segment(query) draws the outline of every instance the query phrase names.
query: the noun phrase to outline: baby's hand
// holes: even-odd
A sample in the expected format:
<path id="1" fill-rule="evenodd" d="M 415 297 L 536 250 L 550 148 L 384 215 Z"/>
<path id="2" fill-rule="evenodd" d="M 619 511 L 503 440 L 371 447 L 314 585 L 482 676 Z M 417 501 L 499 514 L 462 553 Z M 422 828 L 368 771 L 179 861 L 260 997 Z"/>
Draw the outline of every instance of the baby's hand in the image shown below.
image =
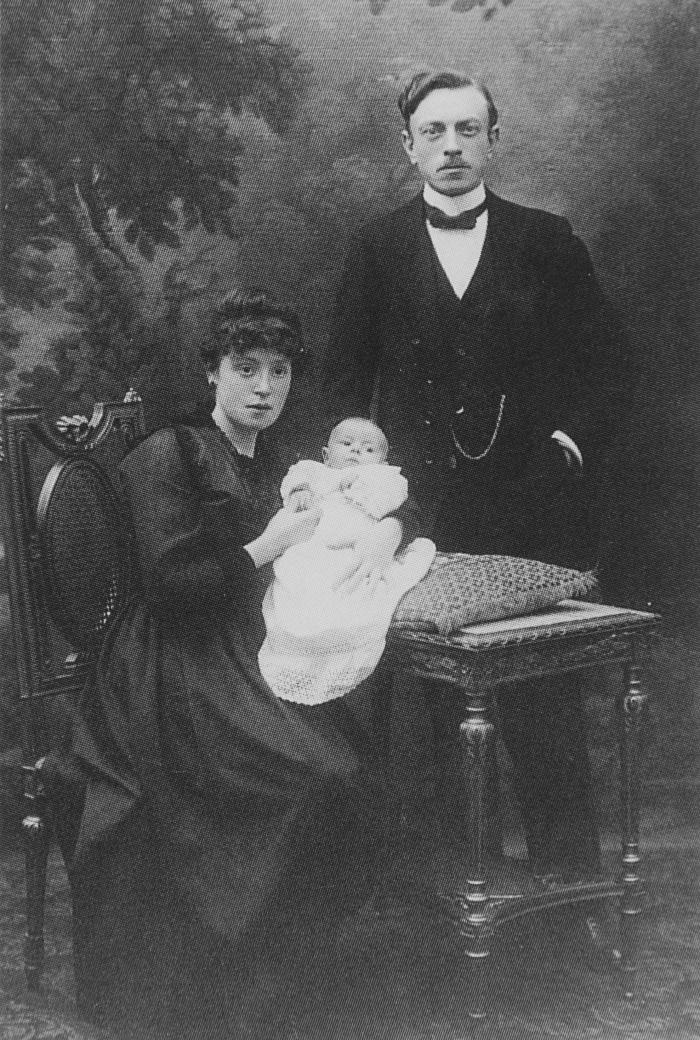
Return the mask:
<path id="1" fill-rule="evenodd" d="M 347 472 L 344 472 L 338 485 L 339 490 L 344 491 L 352 486 L 360 476 L 360 467 L 353 468 L 349 468 Z"/>
<path id="2" fill-rule="evenodd" d="M 402 537 L 402 525 L 396 518 L 388 517 L 381 521 L 370 531 L 360 536 L 353 544 L 354 553 L 345 570 L 339 575 L 334 584 L 334 589 L 342 595 L 350 595 L 363 586 L 372 596 L 387 568 L 391 564 Z"/>
<path id="3" fill-rule="evenodd" d="M 285 508 L 289 511 L 294 512 L 302 512 L 310 509 L 313 501 L 313 493 L 310 487 L 306 486 L 302 486 L 291 491 L 287 497 L 285 504 Z"/>
<path id="4" fill-rule="evenodd" d="M 329 549 L 355 549 L 357 540 L 356 537 L 348 537 L 347 534 L 340 533 L 334 536 L 330 533 L 326 534 L 325 546 Z"/>

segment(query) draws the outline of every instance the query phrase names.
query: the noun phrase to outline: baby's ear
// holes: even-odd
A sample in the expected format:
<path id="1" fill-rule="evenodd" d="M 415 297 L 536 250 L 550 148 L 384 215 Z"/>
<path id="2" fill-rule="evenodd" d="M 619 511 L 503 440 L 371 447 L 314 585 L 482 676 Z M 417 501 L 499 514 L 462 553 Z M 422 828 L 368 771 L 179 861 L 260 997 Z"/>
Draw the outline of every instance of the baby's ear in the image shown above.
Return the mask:
<path id="1" fill-rule="evenodd" d="M 324 464 L 327 463 L 328 459 L 328 454 L 329 454 L 327 446 L 323 446 L 321 450 L 322 457 Z"/>

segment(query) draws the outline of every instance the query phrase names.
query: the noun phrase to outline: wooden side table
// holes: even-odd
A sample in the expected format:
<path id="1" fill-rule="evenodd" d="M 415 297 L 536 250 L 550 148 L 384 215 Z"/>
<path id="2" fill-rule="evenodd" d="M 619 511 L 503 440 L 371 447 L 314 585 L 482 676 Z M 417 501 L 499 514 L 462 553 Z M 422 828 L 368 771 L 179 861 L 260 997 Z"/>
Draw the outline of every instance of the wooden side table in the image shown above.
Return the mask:
<path id="1" fill-rule="evenodd" d="M 551 612 L 466 627 L 448 637 L 392 629 L 383 663 L 394 672 L 402 671 L 455 686 L 464 694 L 467 712 L 459 733 L 469 802 L 467 863 L 457 857 L 444 857 L 431 866 L 430 884 L 442 905 L 456 921 L 464 937 L 470 973 L 468 1015 L 475 1020 L 485 1019 L 487 970 L 492 935 L 502 923 L 525 914 L 557 906 L 621 895 L 620 931 L 624 993 L 632 998 L 634 991 L 642 897 L 639 842 L 639 797 L 640 779 L 638 751 L 640 717 L 646 699 L 640 683 L 640 663 L 649 637 L 658 626 L 659 618 L 652 614 L 585 602 L 564 601 Z M 535 878 L 517 861 L 503 857 L 488 864 L 484 853 L 485 824 L 484 803 L 486 779 L 495 754 L 495 735 L 491 709 L 497 688 L 511 683 L 613 663 L 624 664 L 625 681 L 616 698 L 621 762 L 621 875 L 607 880 L 569 883 Z"/>

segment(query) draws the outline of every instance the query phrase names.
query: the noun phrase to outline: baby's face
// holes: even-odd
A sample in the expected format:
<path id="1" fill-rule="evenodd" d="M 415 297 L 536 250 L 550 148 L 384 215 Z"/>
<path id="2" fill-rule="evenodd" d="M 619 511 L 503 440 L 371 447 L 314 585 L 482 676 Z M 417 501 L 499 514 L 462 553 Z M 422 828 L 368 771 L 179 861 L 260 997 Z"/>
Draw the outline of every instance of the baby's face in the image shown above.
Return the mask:
<path id="1" fill-rule="evenodd" d="M 349 419 L 342 422 L 331 432 L 327 446 L 323 450 L 324 464 L 331 468 L 341 469 L 349 466 L 386 463 L 388 451 L 388 443 L 382 431 L 372 423 L 366 420 Z"/>

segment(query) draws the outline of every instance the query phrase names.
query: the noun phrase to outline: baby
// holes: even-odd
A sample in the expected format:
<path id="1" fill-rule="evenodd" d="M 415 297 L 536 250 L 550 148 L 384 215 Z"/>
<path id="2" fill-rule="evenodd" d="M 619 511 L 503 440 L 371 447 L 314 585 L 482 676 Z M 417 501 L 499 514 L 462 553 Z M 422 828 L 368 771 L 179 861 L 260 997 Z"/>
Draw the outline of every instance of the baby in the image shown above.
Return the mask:
<path id="1" fill-rule="evenodd" d="M 282 482 L 281 493 L 285 509 L 302 510 L 319 503 L 322 517 L 311 539 L 290 548 L 274 562 L 274 579 L 265 596 L 262 609 L 268 633 L 258 656 L 262 675 L 279 698 L 313 705 L 344 695 L 372 674 L 383 652 L 391 618 L 400 598 L 426 574 L 436 553 L 434 543 L 420 537 L 390 560 L 383 570 L 362 583 L 343 581 L 357 564 L 357 543 L 397 524 L 391 515 L 407 498 L 408 486 L 398 467 L 387 464 L 388 444 L 385 435 L 375 424 L 363 418 L 349 418 L 335 426 L 323 451 L 323 463 L 305 459 L 292 466 Z"/>
<path id="2" fill-rule="evenodd" d="M 322 449 L 323 465 L 311 460 L 301 461 L 291 468 L 282 485 L 281 491 L 285 505 L 296 511 L 309 508 L 320 491 L 319 485 L 329 486 L 338 483 L 348 488 L 358 476 L 353 469 L 337 482 L 329 476 L 324 476 L 325 468 L 339 470 L 375 464 L 386 467 L 389 448 L 387 439 L 381 429 L 368 419 L 358 417 L 345 419 L 331 431 L 327 445 Z M 400 504 L 405 500 L 407 494 L 403 494 Z M 381 476 L 386 476 L 386 470 L 381 470 Z M 401 487 L 407 486 L 404 478 Z M 398 472 L 396 467 L 390 468 Z"/>

